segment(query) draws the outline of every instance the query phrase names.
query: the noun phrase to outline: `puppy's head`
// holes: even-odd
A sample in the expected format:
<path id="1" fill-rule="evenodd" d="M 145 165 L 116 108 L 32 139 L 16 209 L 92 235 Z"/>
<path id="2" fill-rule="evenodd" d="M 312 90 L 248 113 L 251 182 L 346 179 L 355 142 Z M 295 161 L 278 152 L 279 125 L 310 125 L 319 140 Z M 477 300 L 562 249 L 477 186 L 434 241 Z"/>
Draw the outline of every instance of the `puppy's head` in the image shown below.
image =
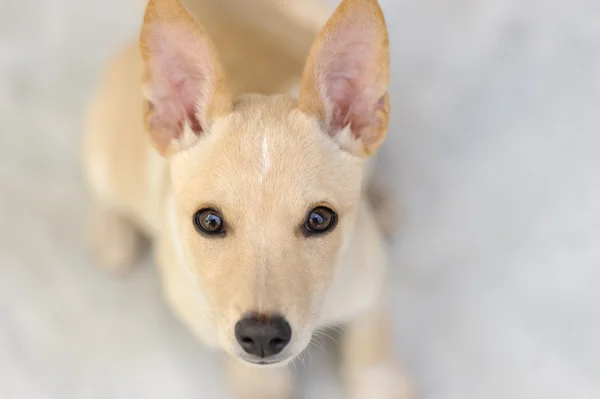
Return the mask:
<path id="1" fill-rule="evenodd" d="M 176 0 L 152 0 L 148 5 L 141 37 L 141 48 L 145 65 L 144 92 L 147 99 L 145 118 L 147 129 L 156 149 L 169 159 L 173 192 L 173 225 L 180 242 L 182 259 L 206 297 L 209 314 L 217 330 L 223 348 L 240 359 L 257 364 L 285 363 L 303 351 L 309 343 L 336 268 L 338 256 L 353 231 L 356 208 L 361 196 L 361 178 L 364 159 L 373 154 L 384 139 L 388 123 L 389 107 L 387 92 L 389 76 L 388 41 L 384 19 L 376 0 L 345 0 L 318 36 L 309 56 L 301 84 L 299 97 L 246 95 L 235 99 L 230 95 L 226 77 L 215 48 L 204 32 Z"/>

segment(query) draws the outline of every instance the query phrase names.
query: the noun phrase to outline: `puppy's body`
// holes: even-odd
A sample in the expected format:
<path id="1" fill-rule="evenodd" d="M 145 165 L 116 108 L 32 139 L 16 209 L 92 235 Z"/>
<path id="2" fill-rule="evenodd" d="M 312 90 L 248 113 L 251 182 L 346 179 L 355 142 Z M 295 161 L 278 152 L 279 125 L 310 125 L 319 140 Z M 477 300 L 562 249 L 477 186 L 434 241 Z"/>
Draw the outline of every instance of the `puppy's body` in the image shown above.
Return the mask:
<path id="1" fill-rule="evenodd" d="M 326 137 L 315 139 L 311 122 L 297 115 L 298 100 L 289 95 L 301 87 L 302 71 L 314 34 L 311 28 L 260 2 L 263 12 L 281 22 L 257 28 L 255 14 L 242 17 L 208 0 L 189 7 L 217 48 L 233 102 L 231 116 L 216 118 L 202 142 L 196 145 L 189 125 L 184 129 L 176 144 L 181 147 L 165 158 L 158 155 L 156 141 L 149 140 L 148 127 L 143 118 L 146 98 L 139 86 L 146 71 L 136 43 L 126 47 L 109 66 L 87 115 L 84 148 L 84 167 L 95 202 L 92 224 L 93 245 L 104 262 L 119 269 L 132 263 L 144 236 L 153 239 L 165 292 L 172 309 L 204 344 L 238 355 L 230 337 L 231 321 L 248 312 L 282 313 L 299 326 L 289 350 L 292 357 L 310 341 L 313 330 L 331 325 L 349 324 L 344 350 L 344 367 L 352 397 L 360 399 L 398 399 L 407 397 L 401 375 L 394 372 L 391 362 L 384 291 L 386 252 L 381 230 L 364 194 L 352 200 L 343 193 L 360 189 L 365 171 L 362 159 L 345 154 L 329 167 L 340 168 L 340 162 L 347 163 L 347 171 L 336 176 L 313 174 L 316 166 L 324 162 L 330 151 L 338 151 L 337 146 Z M 323 183 L 307 195 L 318 201 L 330 191 L 342 193 L 337 207 L 349 215 L 340 220 L 340 243 L 328 256 L 333 267 L 326 273 L 318 268 L 276 267 L 292 258 L 309 259 L 314 248 L 303 250 L 294 237 L 281 239 L 287 232 L 263 226 L 280 226 L 295 215 L 276 212 L 297 200 L 300 190 L 316 179 Z M 222 202 L 227 209 L 239 209 L 239 216 L 231 216 L 238 230 L 230 236 L 243 236 L 235 245 L 208 243 L 208 248 L 189 247 L 191 218 L 198 196 Z M 238 395 L 251 398 L 283 398 L 290 394 L 288 375 L 280 369 L 258 369 L 233 360 L 231 372 Z M 192 259 L 208 252 L 213 257 L 227 253 L 218 270 L 200 271 Z M 207 175 L 219 176 L 218 188 L 204 183 Z M 214 245 L 230 245 L 222 251 L 212 253 Z M 178 7 L 172 0 L 164 0 L 164 7 Z M 356 181 L 347 187 L 341 184 L 352 177 Z M 272 35 L 284 25 L 286 34 Z M 298 145 L 307 151 L 299 154 Z M 311 288 L 323 285 L 327 290 Z M 225 191 L 223 184 L 234 189 Z"/>

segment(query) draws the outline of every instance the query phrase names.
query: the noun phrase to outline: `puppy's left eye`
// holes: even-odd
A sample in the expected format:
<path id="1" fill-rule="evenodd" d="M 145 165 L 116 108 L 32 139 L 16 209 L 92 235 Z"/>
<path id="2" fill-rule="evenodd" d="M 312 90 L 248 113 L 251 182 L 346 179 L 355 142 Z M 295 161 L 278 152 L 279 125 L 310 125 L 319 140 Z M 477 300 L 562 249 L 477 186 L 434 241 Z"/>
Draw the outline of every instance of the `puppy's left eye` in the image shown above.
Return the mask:
<path id="1" fill-rule="evenodd" d="M 220 213 L 212 209 L 203 209 L 195 213 L 193 221 L 197 231 L 209 235 L 213 235 L 220 234 L 224 233 L 224 226 L 223 219 Z"/>
<path id="2" fill-rule="evenodd" d="M 334 228 L 337 222 L 337 214 L 332 210 L 324 206 L 320 206 L 312 210 L 309 214 L 305 223 L 304 229 L 306 234 L 310 235 L 313 234 L 321 234 L 329 231 Z"/>

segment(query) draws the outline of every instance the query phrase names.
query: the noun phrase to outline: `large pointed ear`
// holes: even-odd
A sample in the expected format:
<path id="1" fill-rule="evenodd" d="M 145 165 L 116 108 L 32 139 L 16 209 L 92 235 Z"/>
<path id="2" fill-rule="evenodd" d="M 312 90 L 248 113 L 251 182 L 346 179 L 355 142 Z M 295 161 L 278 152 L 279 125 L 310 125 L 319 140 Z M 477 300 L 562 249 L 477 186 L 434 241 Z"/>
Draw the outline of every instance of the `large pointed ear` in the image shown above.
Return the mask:
<path id="1" fill-rule="evenodd" d="M 309 56 L 302 80 L 299 99 L 299 109 L 304 113 L 318 118 L 325 130 L 345 149 L 358 156 L 372 155 L 382 143 L 386 134 L 390 109 L 388 96 L 389 74 L 389 45 L 386 25 L 382 11 L 376 0 L 344 0 L 327 23 L 316 39 Z"/>
<path id="2" fill-rule="evenodd" d="M 177 0 L 150 0 L 146 9 L 140 40 L 140 48 L 144 65 L 143 90 L 146 99 L 145 116 L 146 127 L 157 150 L 163 155 L 168 155 L 190 146 L 209 129 L 212 122 L 216 118 L 231 112 L 232 103 L 223 68 L 219 60 L 213 44 L 204 31 Z"/>

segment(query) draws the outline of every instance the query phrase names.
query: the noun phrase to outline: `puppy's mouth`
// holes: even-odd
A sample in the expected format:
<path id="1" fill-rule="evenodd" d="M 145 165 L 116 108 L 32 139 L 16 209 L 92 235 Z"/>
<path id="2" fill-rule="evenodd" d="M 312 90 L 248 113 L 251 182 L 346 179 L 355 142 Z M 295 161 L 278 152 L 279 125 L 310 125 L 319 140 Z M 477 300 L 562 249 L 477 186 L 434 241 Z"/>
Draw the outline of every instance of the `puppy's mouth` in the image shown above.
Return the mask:
<path id="1" fill-rule="evenodd" d="M 300 356 L 308 347 L 308 345 L 304 345 L 298 352 L 297 348 L 291 348 L 288 350 L 277 355 L 269 357 L 260 357 L 238 352 L 234 355 L 238 360 L 252 367 L 262 368 L 277 367 L 283 367 L 291 363 Z"/>
<path id="2" fill-rule="evenodd" d="M 267 358 L 249 357 L 241 356 L 243 357 L 238 357 L 241 361 L 251 366 L 260 368 L 277 367 L 285 366 L 293 360 L 294 356 L 289 356 L 278 358 Z"/>
<path id="3" fill-rule="evenodd" d="M 258 360 L 247 360 L 245 361 L 253 365 L 260 366 L 270 366 L 277 365 L 283 363 L 283 361 L 271 360 L 262 359 Z"/>

